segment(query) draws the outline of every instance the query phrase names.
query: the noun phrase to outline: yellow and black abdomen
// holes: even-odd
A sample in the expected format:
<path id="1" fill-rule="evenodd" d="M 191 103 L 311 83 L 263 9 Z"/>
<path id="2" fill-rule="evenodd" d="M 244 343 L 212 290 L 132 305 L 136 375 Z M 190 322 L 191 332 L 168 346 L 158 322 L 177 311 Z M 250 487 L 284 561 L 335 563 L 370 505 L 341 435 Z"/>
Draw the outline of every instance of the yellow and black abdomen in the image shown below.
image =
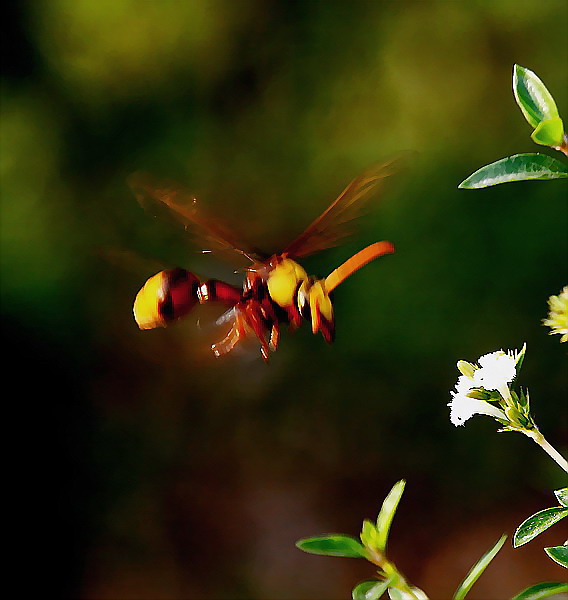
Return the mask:
<path id="1" fill-rule="evenodd" d="M 141 329 L 150 329 L 158 327 L 165 327 L 171 322 L 179 319 L 187 314 L 198 303 L 218 302 L 233 307 L 241 298 L 241 290 L 229 284 L 215 280 L 209 280 L 202 282 L 192 273 L 180 268 L 168 270 L 162 271 L 149 278 L 136 297 L 133 311 L 136 322 Z"/>
<path id="2" fill-rule="evenodd" d="M 134 317 L 140 329 L 149 329 L 159 327 L 166 327 L 168 323 L 185 315 L 199 302 L 198 291 L 200 283 L 197 277 L 190 272 L 180 268 L 160 272 L 148 279 L 137 295 L 134 304 Z"/>

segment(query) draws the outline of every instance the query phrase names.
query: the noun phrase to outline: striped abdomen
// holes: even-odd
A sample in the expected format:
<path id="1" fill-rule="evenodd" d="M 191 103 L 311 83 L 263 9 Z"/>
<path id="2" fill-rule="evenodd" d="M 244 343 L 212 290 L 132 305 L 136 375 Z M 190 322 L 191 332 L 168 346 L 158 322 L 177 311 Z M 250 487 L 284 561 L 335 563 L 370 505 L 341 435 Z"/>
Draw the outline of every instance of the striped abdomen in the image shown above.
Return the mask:
<path id="1" fill-rule="evenodd" d="M 140 329 L 148 329 L 167 326 L 171 322 L 185 316 L 197 303 L 214 302 L 219 302 L 230 306 L 235 304 L 241 299 L 241 291 L 233 286 L 220 281 L 212 280 L 202 282 L 192 273 L 180 268 L 160 272 L 148 279 L 136 297 L 134 305 L 134 317 Z"/>

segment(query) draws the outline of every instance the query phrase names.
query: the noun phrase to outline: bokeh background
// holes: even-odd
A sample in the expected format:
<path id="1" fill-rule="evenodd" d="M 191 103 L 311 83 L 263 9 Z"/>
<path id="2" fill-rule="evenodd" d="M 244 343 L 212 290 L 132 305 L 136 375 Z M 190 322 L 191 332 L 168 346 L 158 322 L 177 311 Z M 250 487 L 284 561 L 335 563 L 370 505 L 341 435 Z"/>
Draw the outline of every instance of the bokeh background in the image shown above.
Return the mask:
<path id="1" fill-rule="evenodd" d="M 391 555 L 409 579 L 436 599 L 447 599 L 473 563 L 505 532 L 511 535 L 526 515 L 556 503 L 551 492 L 566 483 L 559 468 L 531 441 L 518 435 L 496 434 L 496 422 L 479 416 L 457 430 L 448 420 L 449 391 L 457 380 L 456 362 L 499 349 L 529 345 L 520 383 L 529 388 L 538 424 L 552 444 L 566 452 L 566 349 L 542 325 L 548 298 L 567 282 L 568 221 L 565 182 L 525 182 L 477 191 L 457 190 L 459 182 L 483 164 L 517 152 L 550 151 L 536 147 L 510 90 L 514 62 L 534 70 L 548 86 L 565 118 L 568 114 L 566 29 L 568 6 L 565 2 L 336 1 L 216 0 L 179 2 L 54 0 L 12 3 L 3 24 L 1 165 L 2 169 L 2 316 L 6 349 L 6 409 L 16 409 L 6 421 L 16 475 L 11 494 L 22 510 L 16 554 L 26 569 L 22 592 L 35 585 L 52 597 L 102 600 L 347 599 L 355 582 L 373 577 L 372 566 L 361 561 L 310 556 L 293 547 L 298 538 L 333 531 L 357 535 L 363 518 L 374 518 L 390 486 L 403 477 L 408 482 L 391 534 Z M 284 339 L 267 367 L 253 349 L 216 361 L 208 352 L 215 316 L 202 310 L 171 328 L 141 333 L 131 317 L 132 300 L 145 279 L 164 266 L 180 265 L 204 276 L 239 282 L 234 266 L 198 251 L 181 229 L 140 209 L 124 180 L 140 168 L 182 181 L 242 236 L 271 251 L 284 247 L 365 167 L 403 149 L 418 153 L 356 235 L 343 245 L 305 260 L 307 271 L 323 276 L 367 243 L 385 238 L 397 244 L 396 254 L 371 264 L 338 288 L 335 298 L 338 337 L 331 347 L 304 328 Z M 562 580 L 566 573 L 545 556 L 542 546 L 561 544 L 567 535 L 560 525 L 515 552 L 508 542 L 471 593 L 471 599 L 505 598 L 537 581 Z"/>

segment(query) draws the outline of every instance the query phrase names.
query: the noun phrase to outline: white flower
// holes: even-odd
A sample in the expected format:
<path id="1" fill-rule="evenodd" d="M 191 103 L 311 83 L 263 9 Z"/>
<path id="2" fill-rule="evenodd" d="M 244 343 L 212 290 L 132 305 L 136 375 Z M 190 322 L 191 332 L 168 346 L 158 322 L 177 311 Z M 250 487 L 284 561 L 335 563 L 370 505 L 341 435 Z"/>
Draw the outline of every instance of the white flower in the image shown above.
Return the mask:
<path id="1" fill-rule="evenodd" d="M 474 387 L 476 387 L 474 383 L 474 378 L 465 375 L 461 375 L 458 379 L 456 385 L 456 389 L 457 393 L 461 393 L 466 394 Z"/>
<path id="2" fill-rule="evenodd" d="M 478 361 L 480 368 L 475 370 L 473 377 L 474 382 L 477 387 L 482 387 L 487 390 L 495 390 L 500 391 L 510 383 L 516 375 L 516 365 L 517 359 L 514 353 L 510 352 L 505 354 L 502 350 L 481 356 Z"/>
<path id="3" fill-rule="evenodd" d="M 502 350 L 487 354 L 478 359 L 478 364 L 472 364 L 465 361 L 458 361 L 457 366 L 461 374 L 458 379 L 455 388 L 451 393 L 452 399 L 448 406 L 450 406 L 450 420 L 455 426 L 462 425 L 475 414 L 485 414 L 505 421 L 509 421 L 504 412 L 488 401 L 470 396 L 471 391 L 479 392 L 496 390 L 502 396 L 502 407 L 511 405 L 512 400 L 509 385 L 517 375 L 517 368 L 521 363 L 526 350 L 526 345 L 519 351 L 507 351 L 506 353 Z"/>
<path id="4" fill-rule="evenodd" d="M 491 416 L 498 419 L 507 420 L 506 415 L 499 409 L 488 402 L 470 397 L 466 395 L 469 390 L 464 389 L 461 391 L 451 392 L 452 399 L 448 406 L 450 406 L 450 421 L 456 426 L 462 425 L 475 414 L 483 414 Z"/>
<path id="5" fill-rule="evenodd" d="M 509 401 L 511 396 L 508 384 L 515 378 L 517 363 L 519 359 L 524 352 L 524 347 L 520 352 L 514 351 L 503 352 L 502 350 L 487 354 L 479 358 L 478 362 L 480 366 L 473 374 L 474 385 L 489 390 L 497 390 L 505 401 Z"/>

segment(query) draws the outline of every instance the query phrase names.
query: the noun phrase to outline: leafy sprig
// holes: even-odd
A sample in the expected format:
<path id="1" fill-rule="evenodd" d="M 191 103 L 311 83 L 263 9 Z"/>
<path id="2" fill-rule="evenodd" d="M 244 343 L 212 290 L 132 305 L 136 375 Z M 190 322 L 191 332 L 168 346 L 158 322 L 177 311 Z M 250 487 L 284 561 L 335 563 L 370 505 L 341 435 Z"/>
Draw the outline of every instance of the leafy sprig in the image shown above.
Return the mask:
<path id="1" fill-rule="evenodd" d="M 513 539 L 513 546 L 516 548 L 529 542 L 550 527 L 568 515 L 568 488 L 562 488 L 554 492 L 557 499 L 560 505 L 541 510 L 527 518 L 524 522 L 520 524 L 515 533 Z M 550 547 L 544 549 L 550 558 L 565 568 L 568 568 L 568 544 Z"/>
<path id="2" fill-rule="evenodd" d="M 364 520 L 360 537 L 360 542 L 354 537 L 342 534 L 331 534 L 301 539 L 295 545 L 305 552 L 323 555 L 366 559 L 377 567 L 376 579 L 361 582 L 352 589 L 352 600 L 378 600 L 388 593 L 390 600 L 428 600 L 426 593 L 419 588 L 410 584 L 394 563 L 388 558 L 387 545 L 391 525 L 405 486 L 405 481 L 401 480 L 394 485 L 384 501 L 376 521 Z M 471 588 L 499 551 L 506 539 L 504 534 L 481 558 L 472 568 L 453 596 L 453 600 L 463 600 Z"/>
<path id="3" fill-rule="evenodd" d="M 533 127 L 531 138 L 535 143 L 552 148 L 568 156 L 568 139 L 554 99 L 540 78 L 532 71 L 515 63 L 513 71 L 513 92 L 516 101 L 528 123 Z M 538 153 L 524 153 L 507 157 L 482 167 L 460 183 L 459 188 L 476 189 L 514 181 L 541 179 L 541 180 L 568 178 L 568 164 L 550 156 Z"/>

